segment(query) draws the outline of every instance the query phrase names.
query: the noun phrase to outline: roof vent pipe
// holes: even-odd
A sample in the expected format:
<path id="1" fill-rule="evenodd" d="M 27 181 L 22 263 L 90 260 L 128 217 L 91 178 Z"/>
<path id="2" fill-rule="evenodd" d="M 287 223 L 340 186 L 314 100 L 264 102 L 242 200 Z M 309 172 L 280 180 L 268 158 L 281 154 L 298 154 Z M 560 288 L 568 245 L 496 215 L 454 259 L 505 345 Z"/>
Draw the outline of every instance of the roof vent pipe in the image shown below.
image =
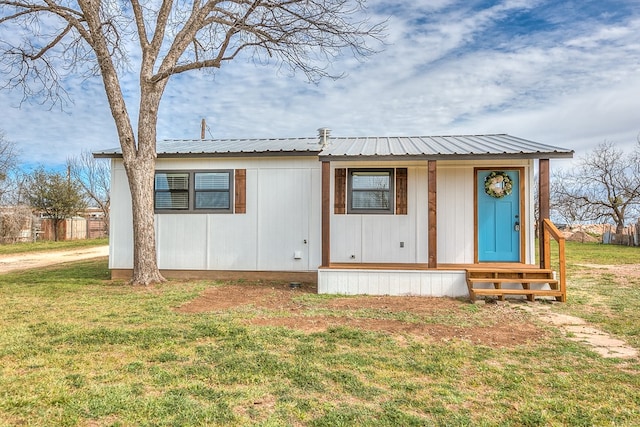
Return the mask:
<path id="1" fill-rule="evenodd" d="M 319 136 L 319 142 L 322 147 L 324 147 L 328 145 L 331 131 L 329 128 L 320 128 L 319 130 L 318 128 Z"/>

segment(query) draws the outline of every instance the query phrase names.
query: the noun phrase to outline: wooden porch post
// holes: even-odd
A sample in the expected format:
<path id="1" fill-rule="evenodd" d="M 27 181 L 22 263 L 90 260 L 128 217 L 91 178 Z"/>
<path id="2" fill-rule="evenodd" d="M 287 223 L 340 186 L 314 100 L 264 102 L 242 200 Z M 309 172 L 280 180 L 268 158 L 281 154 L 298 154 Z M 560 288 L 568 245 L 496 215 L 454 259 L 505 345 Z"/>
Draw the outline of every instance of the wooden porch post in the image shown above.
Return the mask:
<path id="1" fill-rule="evenodd" d="M 428 163 L 428 268 L 437 268 L 437 162 L 434 160 L 429 160 Z"/>
<path id="2" fill-rule="evenodd" d="M 322 194 L 321 198 L 322 210 L 322 216 L 321 220 L 322 224 L 321 228 L 322 238 L 322 267 L 329 267 L 330 263 L 330 186 L 330 162 L 326 161 L 322 161 L 322 173 L 321 180 Z"/>
<path id="3" fill-rule="evenodd" d="M 547 243 L 546 239 L 547 239 L 543 229 L 543 221 L 550 218 L 550 176 L 549 159 L 539 159 L 539 176 L 538 207 L 539 212 L 538 225 L 540 267 L 545 269 L 545 252 L 544 248 Z"/>

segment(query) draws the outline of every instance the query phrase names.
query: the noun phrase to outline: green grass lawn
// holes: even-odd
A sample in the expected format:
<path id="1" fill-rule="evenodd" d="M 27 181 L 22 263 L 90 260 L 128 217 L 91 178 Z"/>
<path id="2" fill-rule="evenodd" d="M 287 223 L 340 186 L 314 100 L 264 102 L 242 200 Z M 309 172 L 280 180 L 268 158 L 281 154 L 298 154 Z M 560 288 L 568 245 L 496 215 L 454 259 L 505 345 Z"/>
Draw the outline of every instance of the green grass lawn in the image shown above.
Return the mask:
<path id="1" fill-rule="evenodd" d="M 413 335 L 375 332 L 344 326 L 311 333 L 280 327 L 252 326 L 245 321 L 258 316 L 277 316 L 282 314 L 252 307 L 189 315 L 173 309 L 202 293 L 205 288 L 226 284 L 206 282 L 171 282 L 151 288 L 138 288 L 110 281 L 105 259 L 43 270 L 1 275 L 0 283 L 0 426 L 20 425 L 123 426 L 249 425 L 264 426 L 589 426 L 596 425 L 634 426 L 640 421 L 640 360 L 603 359 L 586 347 L 570 341 L 554 328 L 539 324 L 544 338 L 525 344 L 503 348 L 474 344 L 465 338 L 436 341 Z M 640 248 L 569 244 L 568 304 L 553 304 L 553 310 L 580 315 L 640 348 L 640 283 L 578 264 L 640 263 Z M 486 322 L 484 307 L 460 301 L 461 309 L 446 317 L 446 324 L 467 326 Z M 301 314 L 314 313 L 329 296 L 307 294 L 300 300 Z M 384 310 L 371 310 L 361 316 L 389 316 Z M 539 323 L 536 318 L 522 311 L 530 322 Z M 507 304 L 499 309 L 519 310 Z M 428 320 L 406 317 L 415 322 Z"/>
<path id="2" fill-rule="evenodd" d="M 74 249 L 78 248 L 104 245 L 108 244 L 108 238 L 101 238 L 99 239 L 88 239 L 64 241 L 60 241 L 56 242 L 52 241 L 41 241 L 24 243 L 6 244 L 0 244 L 0 255 L 16 254 L 20 253 L 44 251 Z"/>

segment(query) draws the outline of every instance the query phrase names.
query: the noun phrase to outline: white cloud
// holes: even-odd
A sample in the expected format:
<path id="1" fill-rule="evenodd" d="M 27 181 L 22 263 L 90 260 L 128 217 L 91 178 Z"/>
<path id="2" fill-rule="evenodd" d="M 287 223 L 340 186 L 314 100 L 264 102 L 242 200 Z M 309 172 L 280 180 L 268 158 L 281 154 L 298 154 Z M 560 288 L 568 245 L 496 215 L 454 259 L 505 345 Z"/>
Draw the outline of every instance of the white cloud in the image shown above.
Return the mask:
<path id="1" fill-rule="evenodd" d="M 640 13 L 631 8 L 614 16 L 602 5 L 590 12 L 583 8 L 573 9 L 563 2 L 519 0 L 496 2 L 483 6 L 482 2 L 443 0 L 435 2 L 374 1 L 369 8 L 380 18 L 389 16 L 387 49 L 363 62 L 347 58 L 334 65 L 333 69 L 347 72 L 347 77 L 338 81 L 325 80 L 316 85 L 306 83 L 302 75 L 290 77 L 288 71 L 256 65 L 243 59 L 225 65 L 214 74 L 197 72 L 171 80 L 162 101 L 158 125 L 158 138 L 199 138 L 201 118 L 206 118 L 213 137 L 273 137 L 314 136 L 318 127 L 329 126 L 336 135 L 389 135 L 502 132 L 583 151 L 607 139 L 624 145 L 634 143 L 640 128 L 636 113 L 640 108 L 640 62 Z M 65 112 L 49 111 L 38 105 L 23 105 L 21 111 L 13 108 L 21 94 L 0 92 L 0 107 L 4 113 L 0 123 L 8 138 L 19 143 L 31 163 L 63 163 L 67 156 L 78 154 L 82 148 L 95 149 L 117 146 L 117 137 L 100 80 L 89 80 L 70 89 L 76 103 Z M 137 114 L 136 73 L 123 78 L 133 122 Z"/>

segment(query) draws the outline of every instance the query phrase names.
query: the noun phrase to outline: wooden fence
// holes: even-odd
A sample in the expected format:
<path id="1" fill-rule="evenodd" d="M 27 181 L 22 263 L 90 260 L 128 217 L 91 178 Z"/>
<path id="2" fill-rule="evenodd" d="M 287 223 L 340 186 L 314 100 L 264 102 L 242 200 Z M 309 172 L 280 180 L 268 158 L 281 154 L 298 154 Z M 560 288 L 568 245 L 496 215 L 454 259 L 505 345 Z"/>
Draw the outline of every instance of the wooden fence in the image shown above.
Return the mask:
<path id="1" fill-rule="evenodd" d="M 91 218 L 87 219 L 80 217 L 76 217 L 58 221 L 58 240 L 67 240 L 90 239 L 104 237 L 108 235 L 107 226 L 105 220 L 101 218 Z M 53 219 L 45 218 L 40 221 L 40 228 L 37 232 L 38 240 L 55 240 L 54 223 Z"/>
<path id="2" fill-rule="evenodd" d="M 630 225 L 624 228 L 623 233 L 615 233 L 615 226 L 610 226 L 608 230 L 603 232 L 602 239 L 602 243 L 607 244 L 611 244 L 627 246 L 640 246 L 640 221 L 639 223 Z"/>

